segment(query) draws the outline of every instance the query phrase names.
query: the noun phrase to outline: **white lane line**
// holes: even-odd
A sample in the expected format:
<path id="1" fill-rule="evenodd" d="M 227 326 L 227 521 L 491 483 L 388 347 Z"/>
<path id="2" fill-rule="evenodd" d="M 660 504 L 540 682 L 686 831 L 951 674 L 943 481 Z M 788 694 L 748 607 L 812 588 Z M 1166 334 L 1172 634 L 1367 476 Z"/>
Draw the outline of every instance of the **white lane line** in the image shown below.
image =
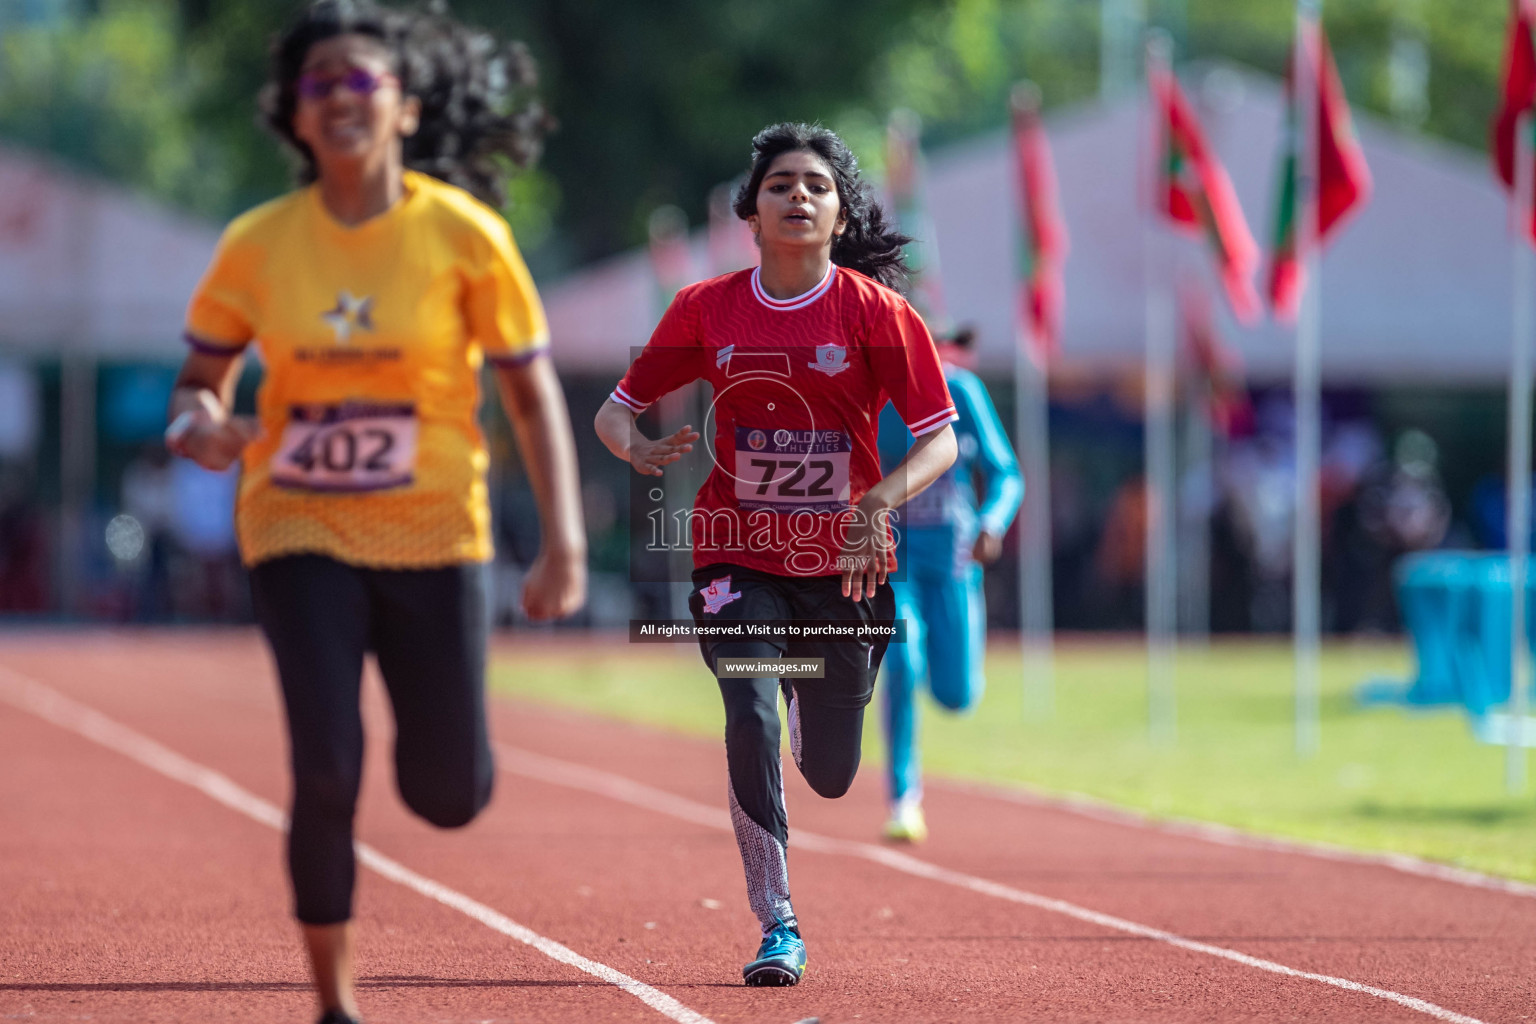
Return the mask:
<path id="1" fill-rule="evenodd" d="M 930 781 L 931 788 L 1068 813 L 1111 824 L 1159 832 L 1231 847 L 1307 856 L 1328 861 L 1389 868 L 1407 874 L 1463 886 L 1528 897 L 1536 897 L 1536 885 L 1431 861 L 1404 854 L 1358 850 L 1325 842 L 1283 838 L 1247 831 L 1236 827 L 1184 818 L 1161 818 L 1088 795 L 1076 793 L 1052 794 L 1023 786 L 994 784 L 952 779 Z"/>
<path id="2" fill-rule="evenodd" d="M 872 844 L 832 838 L 796 829 L 791 840 L 796 849 L 861 858 L 912 876 L 958 887 L 978 894 L 998 898 L 1194 952 L 1213 956 L 1274 974 L 1322 983 L 1339 989 L 1379 998 L 1453 1024 L 1484 1024 L 1477 1019 L 1415 997 L 1329 975 L 1305 971 L 1215 945 L 1189 939 L 1167 931 L 938 866 L 903 853 Z M 553 784 L 589 792 L 714 829 L 732 831 L 727 811 L 640 783 L 620 775 L 501 744 L 497 751 L 504 771 Z"/>
<path id="3" fill-rule="evenodd" d="M 11 705 L 104 746 L 168 778 L 186 784 L 226 806 L 262 824 L 281 831 L 286 830 L 288 818 L 279 808 L 246 790 L 222 774 L 190 760 L 138 732 L 38 682 L 0 667 L 0 697 Z M 584 956 L 516 922 L 488 906 L 416 872 L 362 842 L 355 843 L 359 861 L 386 878 L 464 914 L 499 933 L 529 945 L 550 958 L 576 968 L 617 987 L 678 1024 L 714 1024 L 710 1019 L 649 985 Z"/>

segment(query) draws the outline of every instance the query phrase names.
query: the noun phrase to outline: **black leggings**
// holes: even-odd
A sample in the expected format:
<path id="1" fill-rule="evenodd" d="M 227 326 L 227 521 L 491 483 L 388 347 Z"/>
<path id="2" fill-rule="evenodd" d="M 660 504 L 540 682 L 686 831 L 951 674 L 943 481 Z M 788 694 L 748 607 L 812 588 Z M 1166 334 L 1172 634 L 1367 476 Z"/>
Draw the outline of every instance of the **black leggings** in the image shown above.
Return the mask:
<path id="1" fill-rule="evenodd" d="M 478 563 L 422 570 L 376 570 L 357 567 L 322 556 L 297 554 L 260 563 L 250 571 L 254 609 L 273 654 L 286 706 L 294 783 L 288 856 L 298 921 L 314 926 L 349 921 L 354 884 L 353 819 L 361 780 L 364 738 L 359 703 L 364 654 L 374 651 L 392 703 L 396 725 L 395 762 L 398 791 L 412 811 L 442 828 L 467 825 L 489 801 L 495 777 L 485 720 L 484 677 L 489 625 L 486 568 Z"/>
<path id="2" fill-rule="evenodd" d="M 859 769 L 864 710 L 872 696 L 877 672 L 888 642 L 773 641 L 764 639 L 701 640 L 702 655 L 716 677 L 724 701 L 729 807 L 746 874 L 749 902 L 765 933 L 777 924 L 798 925 L 790 901 L 787 873 L 788 830 L 780 758 L 779 692 L 783 690 L 788 708 L 792 755 L 802 775 L 817 794 L 832 799 L 846 794 Z M 694 571 L 690 609 L 699 624 L 770 620 L 796 620 L 807 623 L 890 624 L 894 619 L 894 596 L 888 586 L 856 603 L 841 594 L 840 577 L 784 577 L 727 564 L 716 564 Z M 718 658 L 776 659 L 786 657 L 824 659 L 824 679 L 718 678 Z"/>

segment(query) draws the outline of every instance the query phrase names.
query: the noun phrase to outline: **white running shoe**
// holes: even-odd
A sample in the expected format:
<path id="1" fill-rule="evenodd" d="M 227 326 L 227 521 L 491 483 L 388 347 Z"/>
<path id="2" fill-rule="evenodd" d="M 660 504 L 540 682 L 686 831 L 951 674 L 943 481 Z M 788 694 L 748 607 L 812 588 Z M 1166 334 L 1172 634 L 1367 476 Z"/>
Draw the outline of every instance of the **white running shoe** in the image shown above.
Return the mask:
<path id="1" fill-rule="evenodd" d="M 911 800 L 901 800 L 893 805 L 891 815 L 884 827 L 883 834 L 887 840 L 910 843 L 920 843 L 926 840 L 928 831 L 920 802 Z"/>

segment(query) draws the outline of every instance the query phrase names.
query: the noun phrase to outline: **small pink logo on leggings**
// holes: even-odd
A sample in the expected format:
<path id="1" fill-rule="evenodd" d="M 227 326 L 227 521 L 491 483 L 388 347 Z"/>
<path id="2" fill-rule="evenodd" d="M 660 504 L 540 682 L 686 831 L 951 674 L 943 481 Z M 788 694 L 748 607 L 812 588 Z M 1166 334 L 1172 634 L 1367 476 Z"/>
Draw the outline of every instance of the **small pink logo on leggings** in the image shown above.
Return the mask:
<path id="1" fill-rule="evenodd" d="M 741 593 L 730 591 L 731 579 L 729 575 L 724 578 L 713 580 L 710 584 L 699 591 L 704 600 L 706 613 L 718 613 L 723 606 L 741 597 Z"/>

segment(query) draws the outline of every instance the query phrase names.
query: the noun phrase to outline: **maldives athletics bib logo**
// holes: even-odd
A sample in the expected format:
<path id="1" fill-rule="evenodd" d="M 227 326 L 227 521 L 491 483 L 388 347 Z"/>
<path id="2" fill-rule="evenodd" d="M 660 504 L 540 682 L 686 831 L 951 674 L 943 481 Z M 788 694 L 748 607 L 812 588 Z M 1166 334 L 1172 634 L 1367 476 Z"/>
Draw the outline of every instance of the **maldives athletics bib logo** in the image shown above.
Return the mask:
<path id="1" fill-rule="evenodd" d="M 714 614 L 727 604 L 741 597 L 741 592 L 731 592 L 731 579 L 729 575 L 723 578 L 713 580 L 708 586 L 701 588 L 699 592 L 704 601 L 706 613 Z"/>
<path id="2" fill-rule="evenodd" d="M 848 368 L 846 347 L 834 344 L 823 344 L 816 347 L 815 351 L 816 361 L 806 364 L 811 368 L 833 377 L 837 374 Z"/>

